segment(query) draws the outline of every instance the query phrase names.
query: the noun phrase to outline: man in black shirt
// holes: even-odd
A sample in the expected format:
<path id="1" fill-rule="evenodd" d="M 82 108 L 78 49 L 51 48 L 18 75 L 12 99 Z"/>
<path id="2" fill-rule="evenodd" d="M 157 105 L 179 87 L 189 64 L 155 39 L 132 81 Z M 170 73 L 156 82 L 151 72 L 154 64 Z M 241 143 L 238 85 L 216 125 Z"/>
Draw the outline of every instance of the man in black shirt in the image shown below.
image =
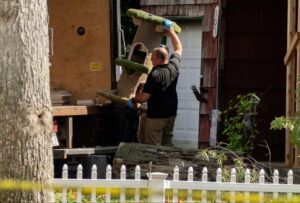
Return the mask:
<path id="1" fill-rule="evenodd" d="M 174 50 L 169 59 L 169 52 L 166 46 L 162 46 L 155 48 L 152 52 L 151 59 L 153 67 L 147 78 L 142 91 L 137 93 L 136 96 L 128 101 L 128 106 L 133 106 L 133 103 L 143 103 L 147 101 L 147 116 L 145 120 L 145 144 L 164 145 L 168 146 L 172 144 L 173 130 L 177 111 L 178 101 L 176 87 L 179 74 L 179 67 L 182 50 L 182 45 L 176 33 L 172 27 L 171 21 L 167 20 L 164 20 L 165 34 L 171 39 Z"/>

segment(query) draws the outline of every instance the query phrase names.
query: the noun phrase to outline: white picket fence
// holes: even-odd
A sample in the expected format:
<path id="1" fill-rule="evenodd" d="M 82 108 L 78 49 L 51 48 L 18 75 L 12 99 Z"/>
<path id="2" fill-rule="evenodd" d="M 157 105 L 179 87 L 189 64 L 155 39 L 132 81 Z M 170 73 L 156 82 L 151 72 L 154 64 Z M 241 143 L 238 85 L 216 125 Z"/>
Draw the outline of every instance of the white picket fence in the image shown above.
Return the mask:
<path id="1" fill-rule="evenodd" d="M 213 202 L 223 202 L 224 194 L 227 193 L 227 199 L 232 203 L 236 202 L 236 193 L 243 194 L 243 202 L 252 202 L 250 195 L 254 192 L 258 198 L 258 202 L 265 202 L 266 195 L 276 198 L 280 195 L 285 195 L 288 200 L 299 196 L 300 190 L 300 184 L 293 184 L 293 171 L 289 170 L 286 183 L 279 183 L 279 171 L 274 169 L 273 178 L 273 182 L 266 182 L 265 171 L 261 168 L 258 183 L 250 183 L 250 170 L 246 168 L 244 182 L 236 182 L 236 169 L 231 169 L 231 175 L 230 182 L 222 182 L 222 170 L 217 168 L 216 179 L 215 183 L 208 181 L 208 171 L 206 167 L 202 168 L 202 181 L 195 181 L 193 169 L 191 166 L 188 170 L 187 180 L 179 180 L 179 167 L 174 167 L 173 180 L 167 180 L 168 173 L 152 172 L 146 175 L 150 178 L 146 180 L 141 179 L 141 171 L 140 166 L 135 166 L 135 179 L 126 179 L 126 167 L 123 165 L 120 172 L 120 179 L 112 179 L 112 169 L 110 165 L 106 166 L 106 179 L 97 179 L 97 166 L 93 165 L 91 173 L 91 179 L 82 179 L 83 170 L 82 165 L 78 165 L 77 170 L 77 179 L 68 179 L 68 165 L 63 165 L 62 179 L 54 179 L 54 186 L 58 188 L 62 188 L 62 203 L 66 203 L 69 189 L 72 188 L 76 190 L 76 202 L 82 202 L 82 190 L 88 188 L 90 192 L 89 196 L 92 203 L 96 203 L 97 192 L 100 187 L 105 190 L 104 198 L 106 203 L 112 202 L 116 202 L 116 197 L 112 195 L 113 188 L 119 189 L 117 201 L 121 203 L 126 202 L 141 202 L 158 203 L 171 202 L 175 203 L 182 202 L 203 202 L 201 203 L 211 202 L 208 197 L 211 192 L 214 197 Z M 128 189 L 134 190 L 134 194 L 130 199 L 126 193 Z M 147 196 L 143 198 L 142 189 L 148 191 Z M 195 191 L 198 191 L 201 197 L 195 198 Z M 184 197 L 179 196 L 181 191 L 185 191 Z M 172 191 L 167 193 L 165 191 Z"/>

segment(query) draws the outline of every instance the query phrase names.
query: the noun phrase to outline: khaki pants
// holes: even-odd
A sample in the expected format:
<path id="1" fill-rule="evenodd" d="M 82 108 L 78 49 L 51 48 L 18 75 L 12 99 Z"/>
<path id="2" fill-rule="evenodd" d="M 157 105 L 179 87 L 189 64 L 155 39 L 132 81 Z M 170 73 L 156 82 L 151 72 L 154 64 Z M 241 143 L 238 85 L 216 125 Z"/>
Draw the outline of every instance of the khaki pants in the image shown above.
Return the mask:
<path id="1" fill-rule="evenodd" d="M 141 113 L 139 118 L 139 122 L 138 137 L 138 141 L 141 143 L 145 144 L 145 122 L 147 115 L 146 117 L 146 113 Z"/>
<path id="2" fill-rule="evenodd" d="M 173 144 L 172 145 L 173 130 L 176 116 L 173 116 L 173 117 L 157 119 L 149 118 L 145 117 L 145 136 L 144 138 L 145 144 L 159 145 L 168 146 L 172 146 Z"/>

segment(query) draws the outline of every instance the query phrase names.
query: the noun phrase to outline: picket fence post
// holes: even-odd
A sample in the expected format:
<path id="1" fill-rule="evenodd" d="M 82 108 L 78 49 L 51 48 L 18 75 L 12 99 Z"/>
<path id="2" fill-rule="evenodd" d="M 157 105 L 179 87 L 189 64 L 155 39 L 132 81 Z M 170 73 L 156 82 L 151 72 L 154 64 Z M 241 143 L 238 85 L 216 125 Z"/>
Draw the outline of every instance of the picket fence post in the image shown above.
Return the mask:
<path id="1" fill-rule="evenodd" d="M 194 174 L 193 167 L 189 167 L 188 170 L 188 180 L 189 182 L 193 182 Z M 190 188 L 188 191 L 188 197 L 187 202 L 193 202 L 193 199 L 192 201 L 193 197 L 193 192 Z"/>
<path id="2" fill-rule="evenodd" d="M 204 167 L 202 170 L 202 182 L 208 182 L 208 171 L 207 167 Z M 207 201 L 207 192 L 208 191 L 204 190 L 202 192 L 202 203 L 206 203 Z"/>
<path id="3" fill-rule="evenodd" d="M 173 180 L 175 181 L 179 181 L 179 167 L 177 166 L 175 166 L 173 172 Z M 173 192 L 173 203 L 177 203 L 179 201 L 178 196 L 178 190 L 174 189 Z"/>
<path id="4" fill-rule="evenodd" d="M 79 164 L 77 168 L 77 180 L 82 180 L 83 176 L 83 168 L 81 164 Z M 81 188 L 77 188 L 76 197 L 76 203 L 81 203 L 82 201 L 82 190 Z"/>
<path id="5" fill-rule="evenodd" d="M 289 169 L 288 174 L 287 184 L 292 185 L 293 183 L 293 172 L 294 171 L 290 170 Z M 287 197 L 289 200 L 292 199 L 292 193 L 288 193 L 287 196 Z"/>
<path id="6" fill-rule="evenodd" d="M 217 170 L 216 178 L 216 182 L 218 183 L 222 183 L 222 170 L 223 169 L 219 168 Z M 220 190 L 216 190 L 216 203 L 220 203 L 222 202 L 221 197 L 221 192 Z"/>
<path id="7" fill-rule="evenodd" d="M 138 164 L 135 168 L 135 180 L 137 181 L 141 180 L 141 169 L 139 165 Z M 135 202 L 139 202 L 140 200 L 140 189 L 136 188 L 135 191 Z"/>
<path id="8" fill-rule="evenodd" d="M 164 203 L 165 201 L 165 191 L 166 185 L 165 187 L 166 182 L 165 178 L 166 179 L 168 175 L 167 173 L 154 172 L 148 173 L 147 172 L 148 179 L 149 177 L 148 191 L 150 191 L 149 194 L 150 194 L 148 198 L 149 203 L 157 203 L 159 202 Z"/>
<path id="9" fill-rule="evenodd" d="M 120 179 L 120 180 L 125 181 L 126 181 L 126 167 L 127 166 L 123 165 L 121 166 Z M 125 203 L 126 199 L 125 192 L 125 188 L 122 187 L 120 190 L 120 203 Z"/>
<path id="10" fill-rule="evenodd" d="M 250 184 L 251 182 L 251 174 L 250 169 L 247 168 L 245 171 L 245 180 L 244 180 L 246 184 Z M 250 192 L 245 192 L 245 203 L 249 203 L 250 201 Z"/>
<path id="11" fill-rule="evenodd" d="M 107 165 L 106 170 L 106 175 L 105 179 L 107 180 L 111 180 L 112 178 L 112 169 L 111 165 Z M 106 194 L 105 203 L 110 203 L 111 201 L 111 190 L 110 188 L 106 188 Z"/>
<path id="12" fill-rule="evenodd" d="M 279 184 L 279 172 L 276 168 L 273 173 L 273 184 Z M 273 193 L 273 198 L 276 199 L 278 198 L 278 192 L 274 192 L 276 193 Z"/>
<path id="13" fill-rule="evenodd" d="M 230 182 L 233 184 L 237 183 L 236 182 L 236 175 L 237 173 L 235 168 L 232 168 L 231 171 L 231 175 Z M 230 203 L 235 203 L 235 195 L 236 195 L 234 190 L 233 192 L 232 190 L 230 197 Z"/>
<path id="14" fill-rule="evenodd" d="M 91 179 L 95 181 L 97 180 L 97 167 L 94 163 L 91 170 Z M 96 193 L 96 188 L 92 188 L 91 193 L 91 203 L 95 203 L 97 202 Z"/>
<path id="15" fill-rule="evenodd" d="M 259 184 L 265 184 L 265 173 L 264 169 L 261 169 L 259 173 Z M 259 192 L 259 203 L 263 203 L 264 201 L 264 193 L 263 192 Z"/>
<path id="16" fill-rule="evenodd" d="M 64 164 L 63 166 L 62 179 L 64 180 L 68 179 L 68 168 L 67 164 Z M 67 190 L 67 188 L 63 188 L 62 197 L 62 203 L 67 203 L 68 188 Z"/>

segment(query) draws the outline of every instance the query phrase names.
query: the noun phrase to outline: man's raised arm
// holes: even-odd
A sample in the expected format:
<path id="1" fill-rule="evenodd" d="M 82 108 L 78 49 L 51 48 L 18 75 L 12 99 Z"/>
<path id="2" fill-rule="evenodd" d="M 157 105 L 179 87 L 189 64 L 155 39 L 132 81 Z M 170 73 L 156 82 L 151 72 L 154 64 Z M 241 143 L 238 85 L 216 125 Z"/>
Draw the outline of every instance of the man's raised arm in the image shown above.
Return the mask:
<path id="1" fill-rule="evenodd" d="M 174 30 L 172 24 L 172 22 L 170 20 L 166 19 L 163 20 L 164 31 L 166 35 L 170 37 L 172 42 L 173 48 L 175 53 L 179 54 L 181 57 L 182 51 L 182 45 L 180 40 L 178 36 Z"/>
<path id="2" fill-rule="evenodd" d="M 182 54 L 182 45 L 180 40 L 178 36 L 174 30 L 175 29 L 169 29 L 171 30 L 166 30 L 165 32 L 171 39 L 174 51 L 176 53 L 181 56 Z"/>

